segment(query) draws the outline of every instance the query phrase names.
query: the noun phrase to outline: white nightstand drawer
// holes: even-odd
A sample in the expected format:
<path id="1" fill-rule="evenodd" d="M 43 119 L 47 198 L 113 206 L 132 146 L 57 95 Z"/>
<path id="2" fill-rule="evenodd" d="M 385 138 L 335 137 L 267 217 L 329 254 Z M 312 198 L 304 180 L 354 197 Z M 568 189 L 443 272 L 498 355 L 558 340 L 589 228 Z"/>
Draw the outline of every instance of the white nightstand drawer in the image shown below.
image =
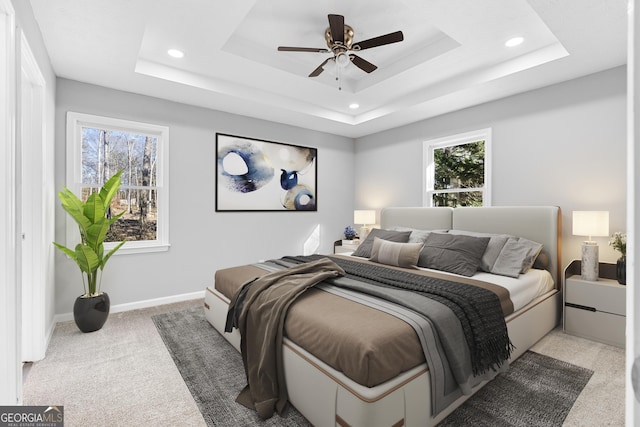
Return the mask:
<path id="1" fill-rule="evenodd" d="M 565 331 L 574 335 L 611 345 L 624 348 L 625 346 L 625 316 L 587 310 L 566 306 L 565 309 Z"/>
<path id="2" fill-rule="evenodd" d="M 336 246 L 334 249 L 334 254 L 350 254 L 354 252 L 358 247 L 357 245 L 347 245 L 343 246 Z"/>
<path id="3" fill-rule="evenodd" d="M 358 238 L 353 240 L 346 240 L 338 241 L 334 243 L 334 254 L 350 254 L 359 248 L 360 241 Z"/>
<path id="4" fill-rule="evenodd" d="M 595 308 L 597 311 L 615 314 L 623 316 L 626 314 L 626 288 L 615 281 L 606 279 L 601 279 L 595 282 L 581 280 L 578 276 L 572 276 L 566 280 L 565 287 L 565 301 L 573 304 Z"/>

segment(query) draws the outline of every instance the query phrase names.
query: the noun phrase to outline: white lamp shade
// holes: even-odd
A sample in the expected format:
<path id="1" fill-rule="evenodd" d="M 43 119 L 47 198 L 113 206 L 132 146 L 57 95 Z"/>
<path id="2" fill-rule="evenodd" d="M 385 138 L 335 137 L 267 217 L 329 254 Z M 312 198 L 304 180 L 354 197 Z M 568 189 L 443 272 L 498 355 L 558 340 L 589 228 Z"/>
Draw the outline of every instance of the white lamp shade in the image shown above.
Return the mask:
<path id="1" fill-rule="evenodd" d="M 573 235 L 582 236 L 609 236 L 609 211 L 573 211 Z"/>
<path id="2" fill-rule="evenodd" d="M 375 224 L 375 210 L 354 210 L 354 224 L 361 224 L 365 225 L 370 224 Z"/>

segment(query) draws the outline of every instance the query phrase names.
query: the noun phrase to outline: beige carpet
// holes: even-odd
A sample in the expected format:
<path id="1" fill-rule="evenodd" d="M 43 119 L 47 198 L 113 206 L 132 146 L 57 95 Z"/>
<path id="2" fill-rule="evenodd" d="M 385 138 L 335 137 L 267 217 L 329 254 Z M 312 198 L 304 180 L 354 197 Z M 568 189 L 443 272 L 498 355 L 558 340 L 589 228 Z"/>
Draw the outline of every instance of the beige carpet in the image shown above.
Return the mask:
<path id="1" fill-rule="evenodd" d="M 34 363 L 30 369 L 23 387 L 23 405 L 64 405 L 65 427 L 160 426 L 206 426 L 202 416 L 156 329 L 150 316 L 161 313 L 180 310 L 197 305 L 202 306 L 202 300 L 184 303 L 171 304 L 142 310 L 111 314 L 105 326 L 99 331 L 87 334 L 80 332 L 73 321 L 60 323 L 56 327 L 44 360 Z"/>
<path id="2" fill-rule="evenodd" d="M 162 425 L 205 426 L 204 421 L 151 319 L 152 315 L 203 305 L 199 300 L 122 313 L 112 314 L 102 330 L 88 334 L 80 333 L 73 322 L 65 322 L 57 325 L 45 359 L 34 364 L 29 371 L 23 387 L 23 400 L 25 405 L 64 405 L 66 426 L 153 426 Z M 595 371 L 565 421 L 565 426 L 624 426 L 624 354 L 623 350 L 564 334 L 561 330 L 555 330 L 532 348 L 532 350 Z"/>
<path id="3" fill-rule="evenodd" d="M 561 329 L 556 329 L 535 345 L 531 350 L 595 371 L 593 375 L 576 401 L 563 426 L 582 427 L 625 426 L 625 350 L 576 337 L 563 333 Z"/>

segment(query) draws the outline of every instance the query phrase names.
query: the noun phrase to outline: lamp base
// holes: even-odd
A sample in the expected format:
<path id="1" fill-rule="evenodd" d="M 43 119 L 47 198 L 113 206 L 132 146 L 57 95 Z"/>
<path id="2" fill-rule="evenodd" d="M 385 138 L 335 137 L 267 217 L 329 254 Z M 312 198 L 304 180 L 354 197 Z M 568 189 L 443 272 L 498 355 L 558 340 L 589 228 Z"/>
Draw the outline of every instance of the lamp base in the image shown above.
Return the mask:
<path id="1" fill-rule="evenodd" d="M 599 248 L 596 242 L 590 241 L 585 241 L 581 247 L 582 260 L 581 261 L 581 276 L 582 280 L 591 281 L 598 281 L 599 275 Z"/>
<path id="2" fill-rule="evenodd" d="M 369 233 L 371 229 L 371 227 L 363 226 L 359 228 L 359 236 L 361 243 L 366 238 Z"/>

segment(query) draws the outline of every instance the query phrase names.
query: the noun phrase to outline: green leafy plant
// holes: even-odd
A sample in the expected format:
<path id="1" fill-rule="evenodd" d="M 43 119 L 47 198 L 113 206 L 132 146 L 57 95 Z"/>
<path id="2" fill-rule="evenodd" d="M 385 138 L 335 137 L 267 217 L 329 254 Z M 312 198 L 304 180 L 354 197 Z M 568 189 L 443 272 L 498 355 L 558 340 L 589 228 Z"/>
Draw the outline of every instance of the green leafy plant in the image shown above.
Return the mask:
<path id="1" fill-rule="evenodd" d="M 105 255 L 103 243 L 110 226 L 122 216 L 124 212 L 112 217 L 108 216 L 109 208 L 112 200 L 120 187 L 122 171 L 119 171 L 106 182 L 98 193 L 92 193 L 84 203 L 66 187 L 58 195 L 63 209 L 73 218 L 79 227 L 81 242 L 76 245 L 74 250 L 55 242 L 52 243 L 59 249 L 76 262 L 82 273 L 85 296 L 94 296 L 100 294 L 100 284 L 104 267 L 110 258 L 126 241 L 119 243 Z"/>
<path id="2" fill-rule="evenodd" d="M 609 245 L 615 250 L 621 252 L 622 256 L 626 256 L 626 243 L 627 237 L 625 233 L 620 232 L 616 232 L 612 235 L 612 239 L 609 241 Z"/>

